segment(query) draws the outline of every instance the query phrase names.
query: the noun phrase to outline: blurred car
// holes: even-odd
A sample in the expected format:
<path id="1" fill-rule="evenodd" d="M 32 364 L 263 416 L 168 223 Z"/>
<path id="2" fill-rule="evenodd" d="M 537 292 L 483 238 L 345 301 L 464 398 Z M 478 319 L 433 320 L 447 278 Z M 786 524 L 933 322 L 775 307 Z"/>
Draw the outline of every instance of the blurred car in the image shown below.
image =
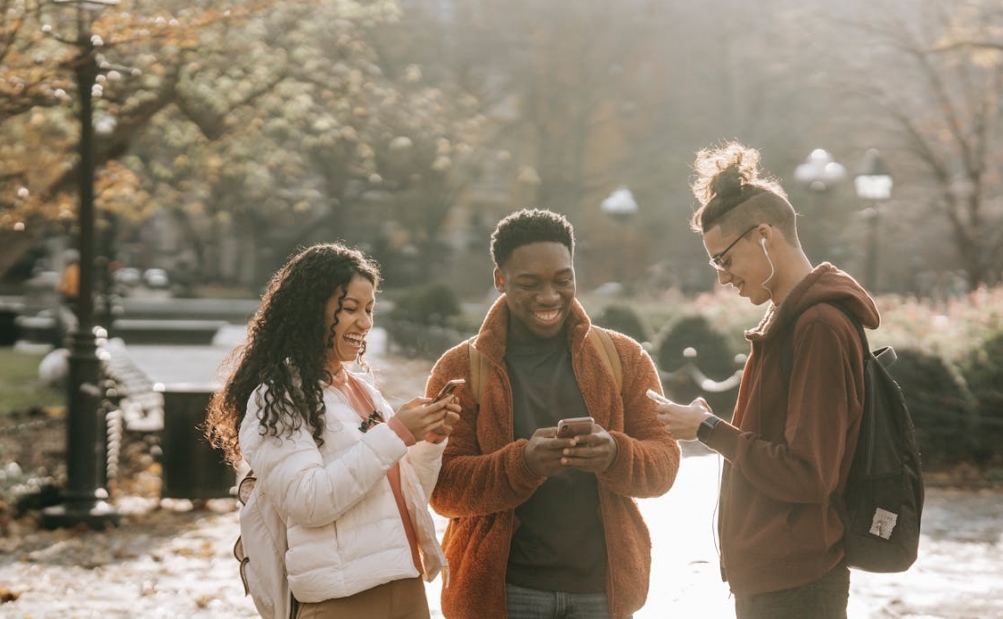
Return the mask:
<path id="1" fill-rule="evenodd" d="M 151 268 L 143 272 L 143 280 L 146 286 L 152 289 L 165 289 L 169 287 L 170 281 L 167 273 L 165 270 L 157 268 Z"/>
<path id="2" fill-rule="evenodd" d="M 140 270 L 132 267 L 118 268 L 114 273 L 114 277 L 116 284 L 129 288 L 132 288 L 141 284 L 143 279 Z"/>

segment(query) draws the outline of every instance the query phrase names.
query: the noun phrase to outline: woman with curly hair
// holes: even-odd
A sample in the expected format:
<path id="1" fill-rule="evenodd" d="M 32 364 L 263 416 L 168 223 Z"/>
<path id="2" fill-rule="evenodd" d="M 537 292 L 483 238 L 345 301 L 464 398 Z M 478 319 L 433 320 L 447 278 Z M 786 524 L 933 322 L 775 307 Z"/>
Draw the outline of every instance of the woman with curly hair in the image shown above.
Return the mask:
<path id="1" fill-rule="evenodd" d="M 443 448 L 460 410 L 453 397 L 437 401 L 418 396 L 395 412 L 366 376 L 349 370 L 353 362 L 368 370 L 363 359 L 379 282 L 379 268 L 362 253 L 339 244 L 318 244 L 300 252 L 275 274 L 249 327 L 247 343 L 233 352 L 234 369 L 208 406 L 207 435 L 235 467 L 243 459 L 251 466 L 254 484 L 241 511 L 242 575 L 260 613 L 267 618 L 314 618 L 347 616 L 393 619 L 428 618 L 429 611 L 421 576 L 432 580 L 445 564 L 426 502 L 438 476 Z"/>

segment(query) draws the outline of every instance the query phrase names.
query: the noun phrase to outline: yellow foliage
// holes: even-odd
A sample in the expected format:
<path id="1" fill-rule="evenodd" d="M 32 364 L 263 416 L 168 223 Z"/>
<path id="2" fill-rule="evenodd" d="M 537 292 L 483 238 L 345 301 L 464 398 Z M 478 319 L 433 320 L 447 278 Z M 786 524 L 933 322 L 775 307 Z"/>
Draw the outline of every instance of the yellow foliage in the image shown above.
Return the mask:
<path id="1" fill-rule="evenodd" d="M 49 3 L 28 1 L 3 4 L 4 13 L 0 23 L 0 213 L 0 228 L 6 229 L 29 222 L 55 219 L 61 211 L 75 212 L 77 198 L 55 187 L 76 164 L 80 130 L 74 111 L 79 105 L 74 70 L 82 52 L 77 42 L 79 35 L 76 9 L 70 5 L 58 7 Z M 145 3 L 124 0 L 119 4 L 92 16 L 87 28 L 104 49 L 114 49 L 131 66 L 102 68 L 93 103 L 114 119 L 151 101 L 151 93 L 142 93 L 144 87 L 158 87 L 187 50 L 198 48 L 211 25 L 235 24 L 268 8 L 272 4 L 259 1 L 236 2 L 205 8 L 178 5 L 180 9 L 174 12 Z M 95 205 L 136 220 L 147 216 L 151 203 L 150 196 L 141 189 L 142 180 L 120 163 L 99 161 L 95 181 Z M 184 166 L 185 157 L 179 157 L 175 165 Z"/>

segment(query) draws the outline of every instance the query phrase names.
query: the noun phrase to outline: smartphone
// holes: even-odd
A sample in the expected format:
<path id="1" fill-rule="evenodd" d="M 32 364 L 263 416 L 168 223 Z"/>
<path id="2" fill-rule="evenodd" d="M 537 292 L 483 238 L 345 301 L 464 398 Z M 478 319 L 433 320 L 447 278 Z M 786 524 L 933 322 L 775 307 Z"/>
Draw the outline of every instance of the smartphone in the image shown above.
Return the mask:
<path id="1" fill-rule="evenodd" d="M 646 392 L 646 396 L 650 399 L 654 401 L 659 404 L 670 404 L 674 403 L 671 400 L 655 391 L 652 389 L 648 389 Z"/>
<path id="2" fill-rule="evenodd" d="M 591 434 L 594 421 L 593 417 L 578 417 L 563 419 L 558 422 L 557 438 L 572 438 L 574 437 Z"/>
<path id="3" fill-rule="evenodd" d="M 433 403 L 439 401 L 452 395 L 461 385 L 465 384 L 465 379 L 452 379 L 443 385 L 443 386 L 433 400 Z"/>

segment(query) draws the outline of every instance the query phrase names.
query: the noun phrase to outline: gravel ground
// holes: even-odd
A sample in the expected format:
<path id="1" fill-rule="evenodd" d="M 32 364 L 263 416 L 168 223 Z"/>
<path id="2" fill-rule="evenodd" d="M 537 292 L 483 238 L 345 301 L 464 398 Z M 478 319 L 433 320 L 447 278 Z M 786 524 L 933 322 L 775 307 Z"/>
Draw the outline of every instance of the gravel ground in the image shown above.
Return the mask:
<path id="1" fill-rule="evenodd" d="M 0 534 L 0 619 L 109 619 L 122 618 L 179 619 L 256 618 L 253 605 L 243 592 L 231 550 L 237 534 L 236 507 L 232 499 L 213 500 L 195 509 L 189 501 L 155 499 L 157 467 L 142 469 L 112 497 L 123 518 L 119 527 L 103 532 L 80 530 L 40 531 L 29 518 L 8 523 L 8 529 Z M 1003 493 L 989 490 L 972 491 L 930 488 L 927 497 L 921 555 L 916 565 L 904 574 L 881 575 L 853 572 L 850 619 L 1003 619 Z M 653 535 L 653 568 L 648 604 L 634 616 L 638 619 L 699 616 L 706 619 L 733 617 L 726 587 L 718 580 L 712 524 L 719 460 L 686 443 L 686 456 L 675 487 L 663 497 L 638 502 Z M 384 357 L 375 359 L 381 384 L 392 400 L 403 401 L 422 391 L 430 363 Z M 438 596 L 441 579 L 427 585 L 434 617 L 440 617 Z"/>

